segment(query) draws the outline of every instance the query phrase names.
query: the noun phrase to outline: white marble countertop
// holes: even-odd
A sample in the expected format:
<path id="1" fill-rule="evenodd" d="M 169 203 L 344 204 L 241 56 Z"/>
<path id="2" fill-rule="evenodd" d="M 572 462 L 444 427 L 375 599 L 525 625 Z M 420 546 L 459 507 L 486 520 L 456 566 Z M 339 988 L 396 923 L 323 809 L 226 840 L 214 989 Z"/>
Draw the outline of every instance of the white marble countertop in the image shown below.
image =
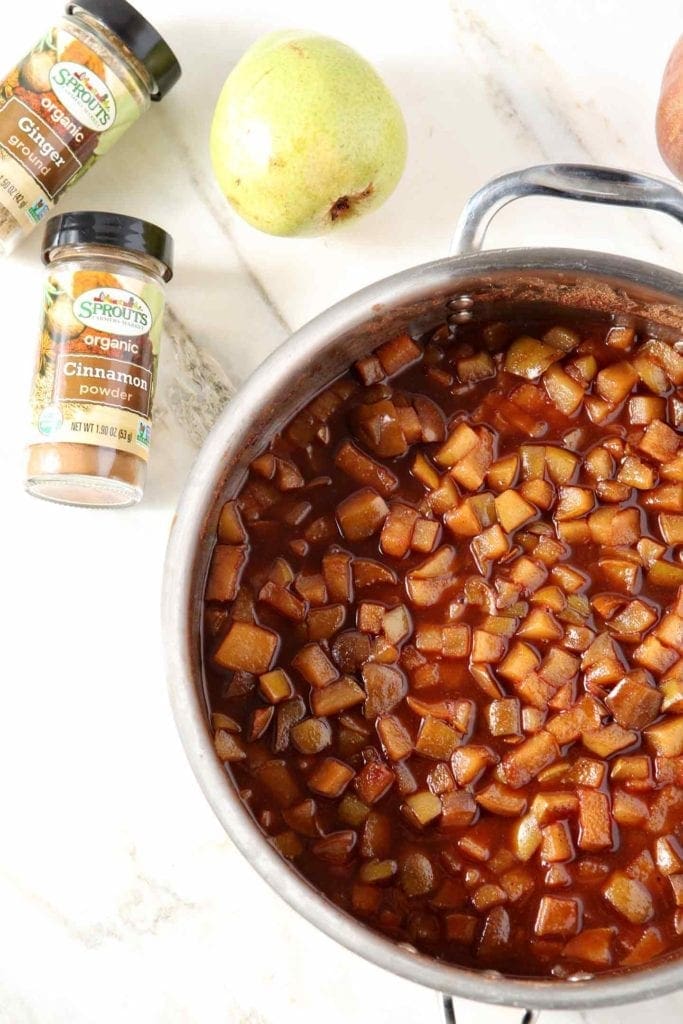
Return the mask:
<path id="1" fill-rule="evenodd" d="M 520 165 L 551 160 L 593 161 L 665 174 L 654 143 L 653 120 L 661 70 L 682 25 L 681 1 L 598 0 L 590 5 L 564 0 L 426 0 L 418 6 L 380 0 L 290 1 L 140 0 L 145 12 L 167 35 L 184 63 L 184 80 L 69 196 L 65 208 L 108 208 L 156 220 L 176 236 L 178 268 L 168 296 L 174 313 L 165 342 L 149 482 L 145 501 L 135 510 L 92 513 L 52 506 L 24 496 L 22 443 L 40 297 L 39 232 L 0 268 L 0 329 L 11 379 L 4 392 L 1 622 L 3 679 L 0 714 L 0 1020 L 4 1024 L 314 1024 L 372 1020 L 376 1024 L 438 1023 L 438 996 L 365 963 L 318 933 L 279 900 L 234 850 L 199 792 L 176 735 L 166 696 L 158 610 L 164 548 L 176 500 L 201 438 L 228 394 L 289 332 L 339 298 L 390 272 L 445 254 L 454 222 L 467 195 L 490 176 Z M 259 236 L 230 213 L 211 180 L 206 135 L 218 87 L 243 49 L 265 30 L 292 26 L 307 27 L 340 37 L 372 60 L 400 99 L 408 124 L 411 149 L 407 171 L 395 196 L 378 212 L 329 238 L 301 241 Z M 556 243 L 621 252 L 680 267 L 683 232 L 660 216 L 527 199 L 497 219 L 489 244 Z M 60 0 L 31 0 L 6 11 L 0 36 L 0 68 L 8 70 L 49 24 Z M 580 1015 L 594 1024 L 637 1024 L 645 1012 L 671 1024 L 683 1016 L 683 994 L 651 1004 Z M 500 1011 L 475 1007 L 478 1022 L 499 1021 Z M 578 1022 L 578 1014 L 546 1015 L 560 1022 Z"/>

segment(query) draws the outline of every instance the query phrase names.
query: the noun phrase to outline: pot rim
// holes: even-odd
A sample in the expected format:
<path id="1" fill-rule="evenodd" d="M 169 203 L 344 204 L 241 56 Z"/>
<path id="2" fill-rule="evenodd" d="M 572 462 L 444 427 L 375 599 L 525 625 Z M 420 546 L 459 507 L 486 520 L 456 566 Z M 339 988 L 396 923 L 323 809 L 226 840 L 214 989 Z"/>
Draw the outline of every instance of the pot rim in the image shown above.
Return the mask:
<path id="1" fill-rule="evenodd" d="M 230 838 L 263 879 L 298 913 L 333 939 L 373 963 L 407 979 L 451 995 L 487 1003 L 541 1009 L 579 1009 L 627 1003 L 663 995 L 683 986 L 683 961 L 681 957 L 627 973 L 564 980 L 509 977 L 494 971 L 479 971 L 436 960 L 379 934 L 338 908 L 317 891 L 271 847 L 240 800 L 231 779 L 215 755 L 207 721 L 201 678 L 195 679 L 198 649 L 190 604 L 195 590 L 197 562 L 208 518 L 225 486 L 225 457 L 240 450 L 247 427 L 264 405 L 264 394 L 275 394 L 293 367 L 305 368 L 334 340 L 373 319 L 380 312 L 457 285 L 460 280 L 501 271 L 538 271 L 574 273 L 653 290 L 662 301 L 683 301 L 683 275 L 647 262 L 591 251 L 560 248 L 490 250 L 466 256 L 453 256 L 404 270 L 379 281 L 341 300 L 291 335 L 245 381 L 223 411 L 203 445 L 181 495 L 168 544 L 164 573 L 162 612 L 166 668 L 172 710 L 185 751 L 201 789 Z"/>

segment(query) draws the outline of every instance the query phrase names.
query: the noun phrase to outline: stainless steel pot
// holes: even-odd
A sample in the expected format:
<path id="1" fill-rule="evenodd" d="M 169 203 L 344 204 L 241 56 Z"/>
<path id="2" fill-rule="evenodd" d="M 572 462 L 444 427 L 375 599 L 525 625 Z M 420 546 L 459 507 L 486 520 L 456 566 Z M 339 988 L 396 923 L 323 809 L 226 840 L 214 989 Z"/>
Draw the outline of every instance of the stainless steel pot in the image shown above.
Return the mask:
<path id="1" fill-rule="evenodd" d="M 561 307 L 581 314 L 627 317 L 646 324 L 653 335 L 680 337 L 683 332 L 683 276 L 648 263 L 594 252 L 555 248 L 513 249 L 478 252 L 493 214 L 510 200 L 532 194 L 660 210 L 683 222 L 683 194 L 675 185 L 639 174 L 578 165 L 547 165 L 496 178 L 472 197 L 461 218 L 450 257 L 402 272 L 348 297 L 298 331 L 260 366 L 226 408 L 204 445 L 182 495 L 168 549 L 163 600 L 164 629 L 171 700 L 178 728 L 197 779 L 225 830 L 256 870 L 290 905 L 327 934 L 381 967 L 445 993 L 446 1020 L 452 1011 L 449 995 L 490 1003 L 531 1008 L 578 1009 L 643 1000 L 683 986 L 683 956 L 626 972 L 593 977 L 584 973 L 567 980 L 514 979 L 492 971 L 475 971 L 443 963 L 377 934 L 324 899 L 273 850 L 243 806 L 212 747 L 200 663 L 200 616 L 203 586 L 221 502 L 238 491 L 250 461 L 297 410 L 355 360 L 401 330 L 422 330 L 445 319 L 458 322 L 528 306 Z"/>

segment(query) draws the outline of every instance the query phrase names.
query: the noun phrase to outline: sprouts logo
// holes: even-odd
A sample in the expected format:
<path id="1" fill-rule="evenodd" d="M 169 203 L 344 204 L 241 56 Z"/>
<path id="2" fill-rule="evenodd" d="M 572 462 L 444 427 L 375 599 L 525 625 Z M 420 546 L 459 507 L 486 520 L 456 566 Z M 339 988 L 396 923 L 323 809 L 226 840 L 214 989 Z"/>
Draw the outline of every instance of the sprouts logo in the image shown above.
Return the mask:
<path id="1" fill-rule="evenodd" d="M 73 62 L 64 61 L 54 64 L 49 73 L 49 79 L 53 90 L 59 100 L 82 125 L 96 132 L 105 132 L 113 123 L 116 116 L 116 106 L 114 98 L 104 81 L 87 67 Z"/>
<path id="2" fill-rule="evenodd" d="M 132 337 L 147 334 L 152 324 L 152 313 L 148 305 L 138 296 L 126 290 L 117 288 L 91 289 L 80 296 L 74 301 L 73 312 L 76 318 L 87 327 L 126 337 Z"/>

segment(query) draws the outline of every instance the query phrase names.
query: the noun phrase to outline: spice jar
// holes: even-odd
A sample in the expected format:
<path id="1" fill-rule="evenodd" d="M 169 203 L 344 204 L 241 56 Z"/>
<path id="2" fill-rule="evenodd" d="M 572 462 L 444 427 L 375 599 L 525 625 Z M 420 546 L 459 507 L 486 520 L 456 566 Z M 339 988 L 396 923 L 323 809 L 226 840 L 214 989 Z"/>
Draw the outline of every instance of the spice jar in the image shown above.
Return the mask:
<path id="1" fill-rule="evenodd" d="M 163 38 L 126 0 L 84 0 L 67 4 L 65 13 L 0 85 L 0 255 L 9 252 L 51 210 L 63 192 L 105 153 L 155 100 L 161 100 L 180 77 L 180 65 Z"/>
<path id="2" fill-rule="evenodd" d="M 132 506 L 142 498 L 151 433 L 151 411 L 162 326 L 165 282 L 172 278 L 172 239 L 164 230 L 149 222 L 111 213 L 74 212 L 51 218 L 46 227 L 42 256 L 47 268 L 39 350 L 31 394 L 31 431 L 26 488 L 33 495 L 67 504 L 99 507 Z"/>

